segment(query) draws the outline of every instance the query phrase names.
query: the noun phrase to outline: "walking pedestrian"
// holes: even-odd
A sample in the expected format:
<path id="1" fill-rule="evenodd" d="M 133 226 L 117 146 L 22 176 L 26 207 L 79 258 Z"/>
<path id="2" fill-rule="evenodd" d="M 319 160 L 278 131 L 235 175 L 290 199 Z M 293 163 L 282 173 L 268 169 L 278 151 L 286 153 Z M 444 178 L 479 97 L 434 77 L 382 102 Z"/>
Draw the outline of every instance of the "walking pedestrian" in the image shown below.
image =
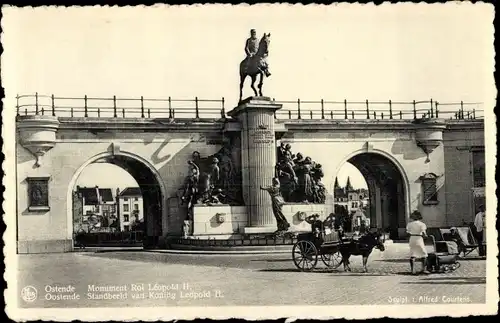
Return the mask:
<path id="1" fill-rule="evenodd" d="M 480 205 L 478 209 L 480 211 L 476 214 L 474 223 L 476 234 L 476 238 L 478 243 L 479 255 L 480 256 L 482 257 L 486 255 L 485 248 L 485 209 L 484 205 Z"/>
<path id="2" fill-rule="evenodd" d="M 427 260 L 428 254 L 425 248 L 424 239 L 427 235 L 426 231 L 427 227 L 422 221 L 423 218 L 420 212 L 416 210 L 410 216 L 411 223 L 410 221 L 405 229 L 410 236 L 409 240 L 410 252 L 410 266 L 412 274 L 416 274 L 415 266 L 415 262 L 418 258 L 422 263 L 422 273 L 427 273 Z"/>

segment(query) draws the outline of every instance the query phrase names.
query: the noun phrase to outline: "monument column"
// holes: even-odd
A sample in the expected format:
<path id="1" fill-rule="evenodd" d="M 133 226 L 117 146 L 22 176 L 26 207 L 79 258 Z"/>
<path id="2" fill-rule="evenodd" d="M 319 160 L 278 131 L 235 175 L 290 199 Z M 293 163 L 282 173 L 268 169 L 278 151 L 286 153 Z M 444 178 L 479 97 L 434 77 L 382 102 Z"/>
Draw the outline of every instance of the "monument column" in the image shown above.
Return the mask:
<path id="1" fill-rule="evenodd" d="M 275 111 L 281 108 L 282 104 L 276 104 L 267 97 L 250 97 L 239 104 L 238 106 L 228 113 L 232 117 L 237 118 L 240 122 L 242 126 L 241 154 L 242 184 L 244 202 L 247 207 L 248 217 L 248 227 L 245 228 L 245 233 L 260 233 L 273 232 L 277 230 L 276 223 L 272 210 L 271 199 L 268 192 L 260 189 L 261 186 L 270 186 L 275 173 L 276 157 L 275 123 L 274 116 Z"/>

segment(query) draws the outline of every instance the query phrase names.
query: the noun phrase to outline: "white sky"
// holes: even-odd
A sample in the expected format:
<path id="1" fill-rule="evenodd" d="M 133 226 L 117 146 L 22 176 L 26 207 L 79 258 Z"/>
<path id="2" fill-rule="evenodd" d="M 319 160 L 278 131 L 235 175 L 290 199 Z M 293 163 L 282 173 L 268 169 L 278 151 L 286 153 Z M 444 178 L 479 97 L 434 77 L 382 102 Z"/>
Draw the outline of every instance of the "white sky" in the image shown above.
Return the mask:
<path id="1" fill-rule="evenodd" d="M 74 190 L 77 185 L 81 187 L 91 187 L 98 186 L 102 188 L 112 188 L 115 195 L 117 187 L 121 191 L 128 187 L 138 187 L 137 182 L 129 173 L 118 166 L 106 163 L 95 163 L 87 166 L 82 172 L 78 178 Z M 106 174 L 106 176 L 102 176 L 102 174 Z"/>
<path id="2" fill-rule="evenodd" d="M 15 9 L 4 8 L 2 41 L 5 51 L 2 57 L 2 77 L 6 85 L 6 97 L 35 92 L 59 96 L 146 97 L 198 98 L 211 99 L 226 98 L 228 111 L 236 104 L 238 93 L 238 64 L 244 57 L 244 44 L 251 28 L 256 28 L 259 37 L 265 32 L 271 32 L 269 59 L 272 75 L 264 84 L 264 94 L 280 100 L 363 100 L 403 101 L 420 100 L 492 102 L 494 54 L 493 45 L 493 12 L 484 4 L 450 3 L 433 5 L 405 3 L 406 4 L 313 6 L 289 5 L 224 6 L 220 5 L 172 7 L 161 6 L 129 8 L 109 7 L 60 8 L 52 7 Z M 362 180 L 351 177 L 354 186 L 361 185 Z M 346 176 L 339 174 L 341 185 Z M 245 96 L 251 95 L 247 86 Z"/>

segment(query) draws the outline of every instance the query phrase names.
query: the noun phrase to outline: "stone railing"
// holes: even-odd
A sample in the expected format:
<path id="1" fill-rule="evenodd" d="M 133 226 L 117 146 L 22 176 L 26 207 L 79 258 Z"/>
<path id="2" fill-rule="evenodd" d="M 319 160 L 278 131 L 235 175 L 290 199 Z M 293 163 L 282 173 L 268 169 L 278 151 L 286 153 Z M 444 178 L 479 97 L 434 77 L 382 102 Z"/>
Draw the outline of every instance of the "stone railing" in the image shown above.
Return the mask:
<path id="1" fill-rule="evenodd" d="M 42 95 L 34 94 L 17 96 L 17 115 L 44 115 L 60 117 L 89 118 L 158 118 L 204 120 L 223 119 L 227 118 L 224 98 L 218 99 L 174 99 L 170 97 L 161 99 L 139 98 L 119 98 L 115 96 L 106 98 L 88 97 L 57 97 L 53 95 Z M 296 101 L 280 101 L 273 99 L 276 104 L 282 104 L 283 108 L 275 112 L 275 119 L 293 120 L 308 119 L 363 120 L 399 120 L 434 119 L 434 118 L 467 120 L 484 118 L 482 103 L 464 102 L 439 102 L 434 100 L 405 102 L 393 101 L 382 102 L 378 101 L 330 101 L 324 100 L 310 101 L 297 99 Z"/>

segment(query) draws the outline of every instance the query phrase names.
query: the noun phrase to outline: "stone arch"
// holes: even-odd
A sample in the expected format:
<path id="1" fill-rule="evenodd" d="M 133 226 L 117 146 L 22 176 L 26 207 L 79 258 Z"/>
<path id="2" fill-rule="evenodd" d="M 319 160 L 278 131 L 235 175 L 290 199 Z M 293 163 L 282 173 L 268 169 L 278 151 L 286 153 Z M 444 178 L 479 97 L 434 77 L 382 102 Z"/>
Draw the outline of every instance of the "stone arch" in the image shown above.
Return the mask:
<path id="1" fill-rule="evenodd" d="M 150 162 L 138 155 L 126 151 L 112 152 L 109 151 L 100 153 L 89 158 L 75 171 L 68 185 L 66 198 L 67 226 L 68 239 L 73 239 L 73 212 L 72 208 L 73 204 L 73 190 L 79 177 L 85 168 L 98 160 L 106 158 L 119 157 L 127 158 L 140 164 L 149 170 L 159 187 L 160 195 L 159 199 L 161 206 L 161 231 L 163 231 L 163 224 L 167 216 L 166 194 L 167 190 L 164 182 L 158 171 Z M 125 170 L 130 173 L 126 168 Z M 134 178 L 136 177 L 131 174 Z"/>
<path id="2" fill-rule="evenodd" d="M 335 174 L 338 174 L 339 170 L 345 163 L 349 162 L 354 159 L 358 156 L 365 154 L 370 154 L 379 156 L 386 161 L 396 169 L 402 180 L 402 186 L 404 194 L 404 219 L 407 224 L 411 211 L 410 190 L 410 183 L 406 172 L 401 164 L 394 156 L 383 150 L 372 148 L 368 150 L 366 149 L 359 149 L 352 152 L 343 157 L 337 166 L 335 170 Z"/>

